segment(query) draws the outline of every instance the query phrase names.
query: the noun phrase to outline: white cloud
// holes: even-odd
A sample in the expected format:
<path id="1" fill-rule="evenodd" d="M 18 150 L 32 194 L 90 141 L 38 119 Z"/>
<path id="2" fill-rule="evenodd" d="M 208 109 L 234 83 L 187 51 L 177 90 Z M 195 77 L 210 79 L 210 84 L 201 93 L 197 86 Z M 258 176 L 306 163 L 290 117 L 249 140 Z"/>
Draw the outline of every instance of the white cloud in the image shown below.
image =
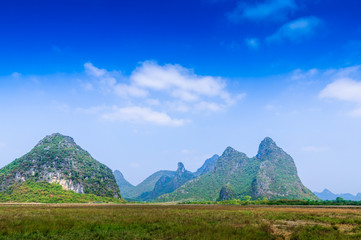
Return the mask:
<path id="1" fill-rule="evenodd" d="M 326 86 L 327 87 L 320 92 L 320 97 L 323 98 L 329 98 L 344 101 L 354 102 L 360 104 L 361 104 L 361 82 L 353 80 L 354 79 L 344 78 L 340 78 L 342 79 L 338 79 L 330 84 Z"/>
<path id="2" fill-rule="evenodd" d="M 84 64 L 85 70 L 88 75 L 96 77 L 101 77 L 103 76 L 108 72 L 104 69 L 100 69 L 96 67 L 91 63 L 90 64 L 89 62 Z"/>
<path id="3" fill-rule="evenodd" d="M 213 111 L 218 111 L 222 109 L 223 107 L 222 105 L 212 102 L 203 102 L 205 101 L 201 102 L 195 105 L 196 109 L 202 110 Z"/>
<path id="4" fill-rule="evenodd" d="M 130 86 L 123 84 L 116 84 L 114 87 L 114 91 L 118 96 L 125 97 L 130 97 L 128 96 L 144 98 L 145 97 L 149 94 L 148 93 L 146 90 L 132 86 Z"/>
<path id="5" fill-rule="evenodd" d="M 343 102 L 347 102 L 351 103 L 355 105 L 354 109 L 349 112 L 352 116 L 361 116 L 361 65 L 357 65 L 349 67 L 340 69 L 331 69 L 324 72 L 323 77 L 330 78 L 332 82 L 328 84 L 325 88 L 320 91 L 319 95 L 320 99 L 328 100 L 334 100 Z"/>
<path id="6" fill-rule="evenodd" d="M 88 82 L 86 82 L 80 81 L 80 83 L 83 89 L 87 91 L 91 91 L 94 90 L 94 87 L 92 83 Z"/>
<path id="7" fill-rule="evenodd" d="M 312 16 L 309 17 L 301 18 L 300 18 L 287 23 L 280 27 L 277 32 L 267 38 L 268 43 L 269 42 L 281 42 L 287 40 L 295 42 L 301 41 L 301 40 L 314 34 L 317 27 L 319 27 L 322 22 L 322 20 L 316 17 Z"/>
<path id="8" fill-rule="evenodd" d="M 262 2 L 258 2 L 254 4 L 247 4 L 243 1 L 239 1 L 236 9 L 228 15 L 229 19 L 232 21 L 237 22 L 243 19 L 256 20 L 256 21 L 265 20 L 272 20 L 277 21 L 286 19 L 289 14 L 293 11 L 297 9 L 297 6 L 295 0 L 267 0 Z"/>
<path id="9" fill-rule="evenodd" d="M 244 40 L 246 41 L 245 42 L 247 46 L 251 49 L 257 50 L 258 48 L 259 50 L 260 44 L 260 40 L 257 38 L 248 38 Z"/>
<path id="10" fill-rule="evenodd" d="M 321 91 L 319 95 L 321 99 L 333 99 L 341 101 L 345 101 L 354 103 L 356 105 L 356 109 L 354 109 L 351 113 L 352 115 L 357 116 L 361 116 L 361 82 L 348 78 L 341 78 L 329 84 Z"/>
<path id="11" fill-rule="evenodd" d="M 162 112 L 158 112 L 153 110 L 149 108 L 144 108 L 135 106 L 133 107 L 125 107 L 121 108 L 117 107 L 114 107 L 112 112 L 101 115 L 103 119 L 111 121 L 125 121 L 139 123 L 145 122 L 152 123 L 157 125 L 172 126 L 182 126 L 190 120 L 180 119 L 173 119 L 167 114 Z"/>
<path id="12" fill-rule="evenodd" d="M 146 122 L 159 125 L 178 126 L 183 126 L 189 120 L 172 118 L 168 113 L 171 112 L 176 112 L 184 114 L 191 111 L 196 112 L 208 111 L 213 112 L 223 110 L 233 105 L 246 95 L 243 93 L 233 96 L 227 91 L 225 79 L 218 77 L 197 75 L 191 70 L 176 64 L 172 64 L 160 65 L 151 61 L 145 61 L 138 67 L 127 77 L 123 76 L 119 71 L 109 71 L 95 67 L 92 63 L 87 63 L 84 65 L 87 79 L 80 82 L 84 90 L 98 90 L 106 95 L 112 94 L 124 99 L 127 101 L 117 102 L 115 107 L 111 110 L 97 107 L 86 109 L 78 109 L 80 112 L 99 115 L 108 120 Z M 155 106 L 158 110 L 152 110 Z"/>
<path id="13" fill-rule="evenodd" d="M 193 71 L 176 64 L 168 64 L 161 66 L 154 62 L 148 61 L 142 64 L 132 72 L 128 79 L 121 75 L 120 72 L 109 72 L 104 69 L 99 69 L 90 63 L 86 63 L 84 66 L 87 74 L 98 86 L 101 90 L 107 93 L 111 92 L 121 97 L 135 97 L 144 98 L 150 95 L 149 91 L 159 92 L 164 93 L 174 98 L 187 102 L 201 101 L 202 97 L 212 98 L 217 97 L 227 101 L 230 99 L 230 95 L 225 89 L 226 85 L 224 80 L 220 77 L 202 76 L 194 74 Z M 85 83 L 83 83 L 83 87 L 88 88 L 92 88 Z M 128 83 L 118 83 L 122 81 Z"/>
<path id="14" fill-rule="evenodd" d="M 292 80 L 309 79 L 315 76 L 319 73 L 319 70 L 315 68 L 305 71 L 301 70 L 302 69 L 297 69 L 293 71 L 291 78 Z"/>
<path id="15" fill-rule="evenodd" d="M 121 97 L 127 98 L 130 97 L 140 97 L 142 98 L 147 96 L 149 94 L 143 89 L 141 89 L 134 86 L 121 83 L 118 82 L 127 80 L 121 74 L 121 73 L 116 71 L 110 72 L 105 69 L 101 69 L 96 67 L 91 63 L 85 63 L 84 66 L 86 74 L 90 77 L 93 83 L 87 82 L 83 84 L 83 88 L 87 89 L 93 89 L 95 84 L 102 91 L 106 93 L 113 93 Z"/>
<path id="16" fill-rule="evenodd" d="M 220 77 L 202 76 L 196 75 L 190 70 L 178 65 L 166 64 L 168 65 L 161 66 L 153 62 L 144 62 L 144 63 L 134 71 L 130 77 L 131 80 L 136 86 L 157 91 L 168 91 L 173 97 L 181 99 L 185 101 L 197 101 L 201 96 L 212 97 L 222 96 L 224 93 L 225 83 Z"/>

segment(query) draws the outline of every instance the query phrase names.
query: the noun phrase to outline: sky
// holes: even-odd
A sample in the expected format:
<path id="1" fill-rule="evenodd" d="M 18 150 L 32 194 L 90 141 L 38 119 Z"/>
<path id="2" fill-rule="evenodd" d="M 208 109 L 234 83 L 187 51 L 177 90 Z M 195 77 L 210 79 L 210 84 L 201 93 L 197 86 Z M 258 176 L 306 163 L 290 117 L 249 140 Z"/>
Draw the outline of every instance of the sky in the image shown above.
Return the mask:
<path id="1" fill-rule="evenodd" d="M 361 2 L 348 0 L 262 0 L 256 1 L 242 0 L 134 0 L 130 1 L 102 0 L 2 0 L 0 7 L 0 168 L 27 153 L 45 136 L 57 132 L 70 136 L 96 159 L 114 170 L 120 170 L 131 184 L 137 184 L 154 172 L 163 169 L 175 170 L 180 160 L 188 170 L 195 171 L 213 154 L 221 154 L 228 145 L 252 157 L 256 155 L 259 143 L 268 136 L 294 158 L 302 182 L 313 191 L 322 191 L 325 187 L 336 193 L 360 193 L 361 147 Z"/>

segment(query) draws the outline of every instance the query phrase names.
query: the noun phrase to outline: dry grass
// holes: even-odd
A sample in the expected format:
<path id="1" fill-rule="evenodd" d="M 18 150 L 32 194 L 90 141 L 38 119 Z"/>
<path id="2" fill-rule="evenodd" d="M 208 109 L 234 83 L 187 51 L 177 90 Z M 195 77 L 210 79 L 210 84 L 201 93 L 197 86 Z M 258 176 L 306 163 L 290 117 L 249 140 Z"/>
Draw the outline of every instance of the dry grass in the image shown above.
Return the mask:
<path id="1" fill-rule="evenodd" d="M 0 239 L 361 239 L 361 208 L 339 207 L 326 207 L 250 206 L 228 205 L 112 205 L 77 204 L 1 204 L 0 208 Z"/>

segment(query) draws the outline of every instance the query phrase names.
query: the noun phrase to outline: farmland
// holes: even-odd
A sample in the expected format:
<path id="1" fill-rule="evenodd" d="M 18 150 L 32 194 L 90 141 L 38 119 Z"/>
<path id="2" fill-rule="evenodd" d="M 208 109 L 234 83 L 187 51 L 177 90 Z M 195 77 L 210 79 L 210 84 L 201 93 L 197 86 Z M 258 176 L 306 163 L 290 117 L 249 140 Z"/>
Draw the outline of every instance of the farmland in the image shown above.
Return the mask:
<path id="1" fill-rule="evenodd" d="M 104 204 L 1 204 L 0 209 L 0 239 L 361 239 L 361 208 L 355 207 L 319 207 L 277 206 L 250 206 L 228 205 L 176 205 L 124 204 L 120 205 Z"/>

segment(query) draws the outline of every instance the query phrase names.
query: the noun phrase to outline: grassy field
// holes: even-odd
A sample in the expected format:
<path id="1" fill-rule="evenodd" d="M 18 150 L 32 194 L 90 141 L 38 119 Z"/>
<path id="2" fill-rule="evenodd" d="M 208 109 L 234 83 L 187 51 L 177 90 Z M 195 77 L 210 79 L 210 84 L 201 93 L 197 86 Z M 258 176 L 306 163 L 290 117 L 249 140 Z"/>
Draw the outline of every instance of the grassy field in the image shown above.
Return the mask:
<path id="1" fill-rule="evenodd" d="M 60 204 L 1 204 L 0 209 L 0 239 L 115 239 L 248 239 L 361 239 L 361 208 L 343 207 L 321 207 L 257 206 L 211 205 L 117 205 Z"/>

